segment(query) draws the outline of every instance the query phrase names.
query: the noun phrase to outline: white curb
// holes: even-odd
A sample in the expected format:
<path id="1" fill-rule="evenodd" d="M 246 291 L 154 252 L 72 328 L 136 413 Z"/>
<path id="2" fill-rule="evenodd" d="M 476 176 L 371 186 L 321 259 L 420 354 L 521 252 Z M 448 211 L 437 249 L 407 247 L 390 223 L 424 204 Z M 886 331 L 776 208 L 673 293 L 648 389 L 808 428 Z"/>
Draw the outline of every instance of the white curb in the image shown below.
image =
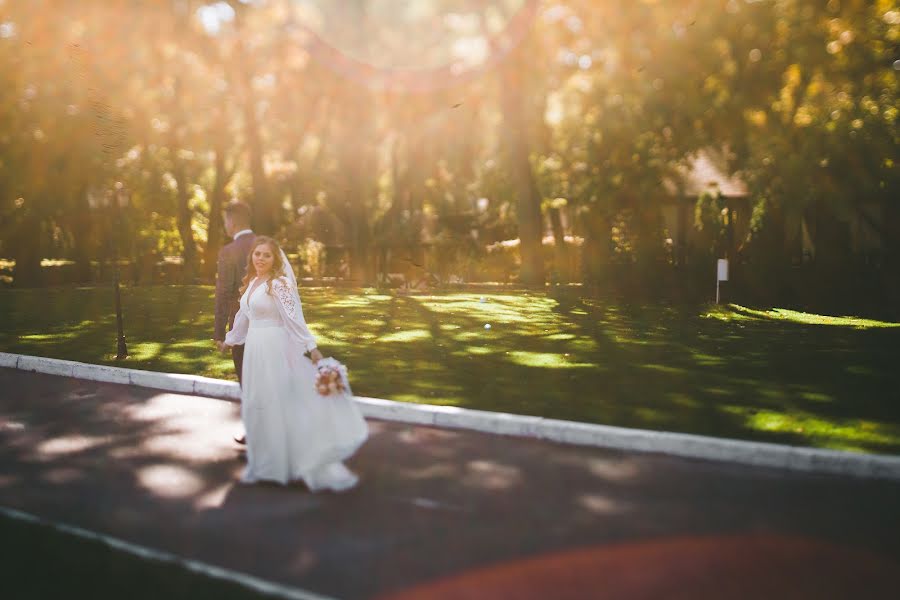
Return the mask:
<path id="1" fill-rule="evenodd" d="M 658 431 L 625 428 L 452 407 L 407 403 L 374 398 L 355 397 L 365 417 L 421 425 L 471 430 L 495 434 L 535 438 L 568 444 L 667 454 L 681 457 L 730 462 L 754 466 L 780 468 L 808 472 L 900 480 L 900 456 L 857 453 Z M 197 376 L 162 373 L 5 353 L 0 353 L 0 366 L 42 373 L 108 382 L 123 383 L 179 393 L 200 395 L 235 400 L 239 399 L 240 389 L 238 383 Z"/>
<path id="2" fill-rule="evenodd" d="M 46 374 L 74 377 L 87 380 L 134 385 L 184 394 L 192 394 L 210 396 L 232 400 L 238 400 L 240 396 L 240 386 L 235 382 L 190 375 L 175 374 L 84 363 L 48 358 L 0 352 L 0 367 L 6 367 Z"/>
<path id="3" fill-rule="evenodd" d="M 328 597 L 297 588 L 262 579 L 251 575 L 186 558 L 177 555 L 132 543 L 121 539 L 78 527 L 51 521 L 22 511 L 0 506 L 0 516 L 23 522 L 41 525 L 74 537 L 99 542 L 116 550 L 144 559 L 162 563 L 176 565 L 186 570 L 212 578 L 237 584 L 248 589 L 281 598 L 293 600 L 333 600 Z"/>

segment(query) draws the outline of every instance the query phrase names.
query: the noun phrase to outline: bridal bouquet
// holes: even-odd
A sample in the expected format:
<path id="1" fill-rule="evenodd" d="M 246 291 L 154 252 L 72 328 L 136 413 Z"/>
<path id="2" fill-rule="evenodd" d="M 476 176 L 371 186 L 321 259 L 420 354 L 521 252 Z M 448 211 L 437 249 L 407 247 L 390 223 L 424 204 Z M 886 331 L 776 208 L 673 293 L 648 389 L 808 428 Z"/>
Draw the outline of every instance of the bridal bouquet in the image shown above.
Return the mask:
<path id="1" fill-rule="evenodd" d="M 345 365 L 330 357 L 321 359 L 317 365 L 317 374 L 315 383 L 316 391 L 321 395 L 325 396 L 349 393 L 350 389 Z"/>

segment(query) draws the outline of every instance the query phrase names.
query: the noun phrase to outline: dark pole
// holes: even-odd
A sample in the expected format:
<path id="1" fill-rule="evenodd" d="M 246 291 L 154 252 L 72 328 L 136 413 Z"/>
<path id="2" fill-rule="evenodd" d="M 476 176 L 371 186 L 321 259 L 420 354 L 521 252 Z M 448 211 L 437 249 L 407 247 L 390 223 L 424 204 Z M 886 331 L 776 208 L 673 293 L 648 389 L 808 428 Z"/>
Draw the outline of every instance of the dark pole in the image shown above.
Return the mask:
<path id="1" fill-rule="evenodd" d="M 117 353 L 116 360 L 122 360 L 128 357 L 128 353 L 126 341 L 124 334 L 123 319 L 120 296 L 118 263 L 114 268 L 115 307 L 116 309 L 117 331 L 118 336 L 117 341 Z"/>
<path id="2" fill-rule="evenodd" d="M 124 334 L 123 317 L 121 305 L 119 281 L 118 240 L 118 235 L 110 232 L 111 235 L 115 235 L 113 242 L 113 257 L 114 265 L 113 274 L 117 330 L 117 351 L 116 360 L 122 360 L 128 358 L 127 344 Z M 118 222 L 120 218 L 119 207 L 121 193 L 118 189 L 113 197 L 115 220 L 114 224 L 117 231 L 120 224 Z"/>

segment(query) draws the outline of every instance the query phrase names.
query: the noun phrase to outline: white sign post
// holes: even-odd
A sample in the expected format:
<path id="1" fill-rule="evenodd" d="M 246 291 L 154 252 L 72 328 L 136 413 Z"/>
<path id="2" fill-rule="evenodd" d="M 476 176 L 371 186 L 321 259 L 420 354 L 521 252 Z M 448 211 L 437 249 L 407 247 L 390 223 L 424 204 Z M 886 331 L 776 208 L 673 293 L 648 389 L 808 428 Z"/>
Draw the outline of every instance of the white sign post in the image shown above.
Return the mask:
<path id="1" fill-rule="evenodd" d="M 720 281 L 728 281 L 728 259 L 718 259 L 717 264 L 717 273 L 716 296 L 716 304 L 719 304 L 720 300 Z"/>

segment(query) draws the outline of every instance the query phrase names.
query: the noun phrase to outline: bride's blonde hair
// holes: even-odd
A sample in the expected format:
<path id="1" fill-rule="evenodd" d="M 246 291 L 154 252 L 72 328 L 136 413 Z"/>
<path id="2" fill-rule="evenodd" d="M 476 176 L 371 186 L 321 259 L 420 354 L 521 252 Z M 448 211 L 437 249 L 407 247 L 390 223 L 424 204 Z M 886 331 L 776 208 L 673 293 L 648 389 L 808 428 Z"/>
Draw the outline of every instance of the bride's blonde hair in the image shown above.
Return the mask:
<path id="1" fill-rule="evenodd" d="M 269 246 L 272 252 L 274 261 L 266 282 L 267 288 L 267 293 L 271 294 L 271 283 L 273 279 L 285 275 L 285 265 L 283 260 L 280 246 L 273 238 L 266 236 L 257 236 L 254 241 L 248 256 L 247 269 L 239 291 L 241 295 L 245 292 L 250 282 L 256 275 L 256 270 L 253 264 L 252 257 L 256 248 L 264 244 Z"/>

